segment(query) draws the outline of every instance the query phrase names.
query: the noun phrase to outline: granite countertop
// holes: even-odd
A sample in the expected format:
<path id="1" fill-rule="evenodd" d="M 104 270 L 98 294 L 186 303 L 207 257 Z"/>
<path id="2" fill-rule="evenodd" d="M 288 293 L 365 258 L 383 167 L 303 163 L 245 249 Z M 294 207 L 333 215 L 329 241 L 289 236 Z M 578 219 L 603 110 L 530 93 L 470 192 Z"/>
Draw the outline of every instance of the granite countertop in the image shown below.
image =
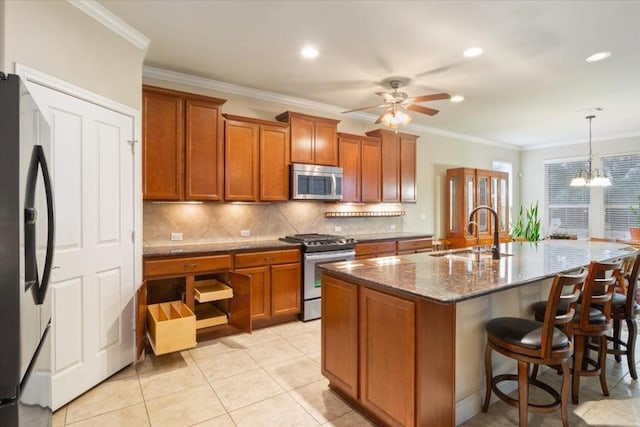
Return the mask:
<path id="1" fill-rule="evenodd" d="M 298 243 L 290 243 L 275 239 L 271 240 L 258 240 L 236 241 L 213 243 L 191 244 L 187 244 L 160 246 L 149 246 L 143 248 L 143 258 L 169 256 L 188 255 L 192 256 L 201 255 L 215 255 L 216 253 L 231 252 L 245 252 L 255 250 L 265 250 L 272 249 L 276 250 L 289 249 L 297 249 L 301 245 Z"/>
<path id="2" fill-rule="evenodd" d="M 454 303 L 519 286 L 551 277 L 558 273 L 571 271 L 586 265 L 591 261 L 604 261 L 629 256 L 636 253 L 629 245 L 605 242 L 549 240 L 532 243 L 526 242 L 516 242 L 500 245 L 501 253 L 508 253 L 512 256 L 503 256 L 498 260 L 492 260 L 490 254 L 486 254 L 478 261 L 466 258 L 460 250 L 447 251 L 324 264 L 320 268 L 348 280 L 355 279 L 378 287 L 385 288 L 442 303 Z"/>

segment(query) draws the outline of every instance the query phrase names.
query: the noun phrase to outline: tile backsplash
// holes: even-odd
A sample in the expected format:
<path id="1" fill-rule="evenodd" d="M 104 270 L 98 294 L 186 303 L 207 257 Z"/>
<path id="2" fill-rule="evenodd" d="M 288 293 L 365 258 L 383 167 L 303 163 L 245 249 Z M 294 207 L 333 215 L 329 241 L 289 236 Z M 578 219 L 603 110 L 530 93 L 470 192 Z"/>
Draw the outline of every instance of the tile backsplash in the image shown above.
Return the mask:
<path id="1" fill-rule="evenodd" d="M 354 212 L 375 210 L 393 211 L 404 209 L 399 205 L 353 205 L 318 202 L 290 202 L 279 203 L 243 204 L 212 202 L 197 204 L 144 202 L 143 215 L 143 237 L 145 246 L 156 246 L 174 244 L 210 243 L 247 240 L 273 239 L 297 233 L 320 233 L 350 235 L 403 231 L 405 216 L 354 218 L 325 218 L 325 211 L 345 211 Z M 170 241 L 171 233 L 182 233 L 183 241 Z M 250 230 L 250 237 L 241 237 L 241 230 Z"/>

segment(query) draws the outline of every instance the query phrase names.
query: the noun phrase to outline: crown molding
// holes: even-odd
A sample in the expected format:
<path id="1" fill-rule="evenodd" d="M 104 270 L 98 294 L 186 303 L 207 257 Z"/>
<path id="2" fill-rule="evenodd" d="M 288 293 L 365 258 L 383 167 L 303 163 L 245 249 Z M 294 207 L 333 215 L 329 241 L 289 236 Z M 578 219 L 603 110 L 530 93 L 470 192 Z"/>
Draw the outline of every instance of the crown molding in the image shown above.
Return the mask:
<path id="1" fill-rule="evenodd" d="M 96 20 L 112 31 L 126 40 L 145 53 L 150 43 L 150 39 L 145 36 L 116 15 L 111 12 L 95 0 L 68 0 L 68 2 Z"/>
<path id="2" fill-rule="evenodd" d="M 521 147 L 522 151 L 531 151 L 535 150 L 553 148 L 572 145 L 588 145 L 588 141 L 583 138 L 575 139 L 539 144 L 532 144 Z M 593 138 L 591 142 L 605 142 L 623 139 L 640 137 L 640 132 L 629 132 L 631 133 L 616 134 L 601 136 L 597 138 Z"/>
<path id="3" fill-rule="evenodd" d="M 303 108 L 330 114 L 339 115 L 347 108 L 280 94 L 196 76 L 145 65 L 143 69 L 143 76 L 160 80 L 202 88 L 257 99 L 264 101 L 280 103 L 288 106 Z M 519 146 L 497 142 L 437 128 L 415 124 L 410 124 L 402 129 L 422 133 L 443 136 L 471 142 L 511 149 L 520 150 Z M 377 120 L 378 115 L 361 112 L 349 113 L 348 117 L 370 122 Z"/>

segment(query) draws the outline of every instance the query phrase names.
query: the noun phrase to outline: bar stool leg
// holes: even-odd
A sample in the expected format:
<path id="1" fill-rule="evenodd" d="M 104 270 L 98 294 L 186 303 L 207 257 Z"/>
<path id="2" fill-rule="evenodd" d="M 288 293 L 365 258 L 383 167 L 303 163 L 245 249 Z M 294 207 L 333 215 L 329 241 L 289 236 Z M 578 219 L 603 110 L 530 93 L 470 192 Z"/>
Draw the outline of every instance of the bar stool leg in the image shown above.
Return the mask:
<path id="1" fill-rule="evenodd" d="M 572 382 L 572 401 L 575 405 L 579 403 L 579 396 L 580 374 L 582 369 L 584 353 L 585 341 L 585 337 L 581 335 L 574 335 L 575 344 L 573 365 Z"/>
<path id="2" fill-rule="evenodd" d="M 599 357 L 599 368 L 600 370 L 599 375 L 601 386 L 604 396 L 609 396 L 609 392 L 608 387 L 606 380 L 606 362 L 607 350 L 606 352 L 607 344 L 607 340 L 606 335 L 600 336 L 598 353 Z"/>
<path id="3" fill-rule="evenodd" d="M 560 408 L 563 427 L 568 427 L 568 403 L 570 383 L 570 370 L 569 365 L 567 360 L 561 364 L 562 379 L 561 394 L 561 406 Z"/>
<path id="4" fill-rule="evenodd" d="M 529 371 L 529 363 L 522 361 L 518 361 L 518 370 L 519 404 L 519 413 L 520 427 L 527 427 L 528 419 L 528 407 L 529 383 L 528 379 Z"/>
<path id="5" fill-rule="evenodd" d="M 487 412 L 489 406 L 492 390 L 492 381 L 493 381 L 491 360 L 492 350 L 491 346 L 487 343 L 485 350 L 485 370 L 486 384 L 485 399 L 482 408 L 482 412 Z"/>
<path id="6" fill-rule="evenodd" d="M 631 376 L 634 380 L 638 380 L 638 375 L 636 370 L 635 355 L 635 348 L 637 337 L 638 330 L 637 325 L 635 318 L 633 319 L 626 319 L 626 321 L 628 332 L 626 351 L 627 360 Z"/>
<path id="7" fill-rule="evenodd" d="M 621 339 L 620 341 L 621 329 L 621 323 L 619 319 L 613 319 L 613 338 L 614 350 L 616 351 L 615 358 L 616 362 L 621 362 L 621 355 L 619 354 L 618 353 L 620 349 L 620 345 Z"/>

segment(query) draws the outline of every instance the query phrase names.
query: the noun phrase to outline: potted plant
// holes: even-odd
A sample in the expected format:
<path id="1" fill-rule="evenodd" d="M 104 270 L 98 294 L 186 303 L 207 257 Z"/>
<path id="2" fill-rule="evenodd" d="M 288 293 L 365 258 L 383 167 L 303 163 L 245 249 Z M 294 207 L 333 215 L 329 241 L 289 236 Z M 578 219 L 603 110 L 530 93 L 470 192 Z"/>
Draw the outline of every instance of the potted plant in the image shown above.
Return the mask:
<path id="1" fill-rule="evenodd" d="M 538 202 L 534 202 L 530 207 L 526 209 L 521 205 L 519 211 L 516 221 L 512 222 L 511 227 L 511 233 L 514 240 L 537 241 L 540 239 L 540 220 L 538 214 Z"/>
<path id="2" fill-rule="evenodd" d="M 637 207 L 631 206 L 630 207 L 632 214 L 635 216 L 636 220 L 636 227 L 630 227 L 630 237 L 632 241 L 640 241 L 640 194 L 638 197 L 638 203 Z"/>

